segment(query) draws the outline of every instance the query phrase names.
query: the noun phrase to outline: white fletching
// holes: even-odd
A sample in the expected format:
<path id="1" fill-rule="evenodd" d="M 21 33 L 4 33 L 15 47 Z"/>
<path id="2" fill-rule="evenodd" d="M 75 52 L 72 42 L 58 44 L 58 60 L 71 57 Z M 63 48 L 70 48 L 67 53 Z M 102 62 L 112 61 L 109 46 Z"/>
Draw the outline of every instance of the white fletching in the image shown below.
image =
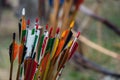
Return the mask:
<path id="1" fill-rule="evenodd" d="M 25 16 L 25 8 L 23 8 L 22 11 L 22 15 Z"/>

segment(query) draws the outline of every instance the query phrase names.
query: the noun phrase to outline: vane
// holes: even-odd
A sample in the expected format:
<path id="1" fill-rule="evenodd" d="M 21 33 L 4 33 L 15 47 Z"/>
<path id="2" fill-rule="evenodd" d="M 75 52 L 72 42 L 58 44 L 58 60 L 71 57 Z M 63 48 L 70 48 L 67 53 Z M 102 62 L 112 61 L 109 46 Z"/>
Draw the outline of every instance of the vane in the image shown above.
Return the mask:
<path id="1" fill-rule="evenodd" d="M 26 60 L 27 67 L 26 65 L 25 74 L 24 80 L 33 80 L 34 75 L 36 70 L 37 64 L 38 63 L 33 60 L 35 59 L 29 58 Z"/>
<path id="2" fill-rule="evenodd" d="M 15 40 L 16 36 L 16 33 L 13 33 L 13 41 L 9 48 L 9 53 L 11 66 L 10 67 L 10 75 L 9 80 L 12 80 L 12 76 L 13 68 L 13 63 L 18 53 L 18 49 L 19 45 L 17 44 Z"/>
<path id="3" fill-rule="evenodd" d="M 58 80 L 66 64 L 74 54 L 78 46 L 77 40 L 80 34 L 80 31 L 78 34 L 73 41 L 73 39 L 71 39 L 73 34 L 71 31 L 71 30 L 74 26 L 74 21 L 71 21 L 71 22 L 68 29 L 61 31 L 60 29 L 63 23 L 57 25 L 60 26 L 56 29 L 56 26 L 52 27 L 49 28 L 49 25 L 47 24 L 44 29 L 44 31 L 40 30 L 41 26 L 39 23 L 39 19 L 37 17 L 36 19 L 33 27 L 30 25 L 31 23 L 29 18 L 26 23 L 25 12 L 25 8 L 23 8 L 22 11 L 22 16 L 19 22 L 19 46 L 16 42 L 15 39 L 15 32 L 13 35 L 13 41 L 11 45 L 10 46 L 9 50 L 11 66 L 10 73 L 10 78 L 8 79 L 12 80 L 12 75 L 13 63 L 17 55 L 18 52 L 18 68 L 17 73 L 16 80 L 23 80 L 21 79 L 28 80 L 47 80 L 51 79 Z M 60 0 L 60 3 L 63 4 L 64 0 Z M 59 1 L 54 1 L 54 3 L 59 3 Z M 62 32 L 62 36 L 61 34 L 60 32 Z M 24 75 L 23 73 L 24 70 Z M 56 4 L 55 6 L 57 6 Z M 55 10 L 57 10 L 56 8 Z M 37 61 L 36 59 L 37 57 Z M 55 32 L 56 31 L 56 34 Z"/>
<path id="4" fill-rule="evenodd" d="M 67 49 L 65 54 L 69 53 L 67 54 L 69 55 L 64 56 L 64 55 L 62 55 L 60 60 L 59 59 L 59 63 L 57 71 L 55 78 L 57 80 L 58 80 L 62 72 L 64 67 L 65 67 L 66 62 L 72 57 L 76 50 L 78 46 L 77 40 L 80 35 L 80 33 L 79 31 L 75 39 L 73 40 L 75 41 L 70 42 L 68 45 L 69 49 L 68 47 L 68 51 Z M 63 56 L 65 57 L 63 58 L 62 59 Z"/>

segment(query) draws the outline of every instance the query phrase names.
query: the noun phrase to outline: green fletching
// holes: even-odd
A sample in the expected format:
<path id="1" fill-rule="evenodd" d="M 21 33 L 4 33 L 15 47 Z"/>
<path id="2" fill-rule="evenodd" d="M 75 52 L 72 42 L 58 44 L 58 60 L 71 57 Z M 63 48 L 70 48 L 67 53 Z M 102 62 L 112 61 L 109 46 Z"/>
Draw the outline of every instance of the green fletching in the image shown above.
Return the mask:
<path id="1" fill-rule="evenodd" d="M 35 48 L 35 46 L 38 46 L 36 44 L 38 37 L 39 36 L 35 35 L 35 38 L 33 47 Z"/>
<path id="2" fill-rule="evenodd" d="M 50 44 L 50 51 L 51 53 L 52 49 L 55 38 L 52 38 Z"/>
<path id="3" fill-rule="evenodd" d="M 32 35 L 35 34 L 35 29 L 32 29 Z"/>
<path id="4" fill-rule="evenodd" d="M 47 45 L 46 52 L 45 53 L 51 52 L 54 40 L 54 38 L 50 38 Z"/>
<path id="5" fill-rule="evenodd" d="M 25 37 L 26 33 L 26 30 L 23 30 L 22 33 L 22 38 Z"/>
<path id="6" fill-rule="evenodd" d="M 39 61 L 40 54 L 43 42 L 45 35 L 41 35 L 43 36 L 41 37 L 39 46 L 37 59 Z"/>
<path id="7" fill-rule="evenodd" d="M 24 30 L 23 29 L 22 34 L 21 42 L 23 42 L 23 39 L 26 35 L 26 30 Z"/>

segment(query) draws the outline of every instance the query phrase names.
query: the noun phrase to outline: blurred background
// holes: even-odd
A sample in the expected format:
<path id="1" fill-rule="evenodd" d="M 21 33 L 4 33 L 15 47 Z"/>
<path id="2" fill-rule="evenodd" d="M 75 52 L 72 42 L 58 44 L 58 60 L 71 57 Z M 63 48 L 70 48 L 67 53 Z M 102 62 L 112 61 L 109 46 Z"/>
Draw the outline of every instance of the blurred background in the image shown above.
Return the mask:
<path id="1" fill-rule="evenodd" d="M 38 17 L 40 18 L 40 24 L 44 26 L 48 22 L 48 18 L 52 10 L 52 7 L 49 7 L 49 1 L 53 1 L 51 0 L 4 0 L 0 0 L 0 80 L 8 80 L 9 76 L 9 70 L 10 66 L 9 55 L 8 50 L 9 52 L 9 45 L 11 44 L 12 40 L 12 33 L 15 32 L 18 34 L 18 22 L 21 16 L 21 12 L 22 8 L 26 7 L 26 16 L 27 20 L 29 18 L 31 19 L 33 24 L 34 24 L 35 18 Z M 115 52 L 115 53 L 120 55 L 120 35 L 118 35 L 111 29 L 97 20 L 93 18 L 81 11 L 78 11 L 75 19 L 76 23 L 75 24 L 75 30 L 80 31 L 82 32 L 82 36 L 96 44 L 108 50 Z M 89 68 L 89 64 L 87 67 L 83 65 L 86 64 L 83 59 L 83 62 L 75 61 L 75 60 L 74 56 L 73 59 L 69 62 L 65 68 L 61 77 L 60 80 L 120 80 L 108 75 L 106 75 L 101 72 L 94 70 L 94 66 L 91 68 Z M 111 23 L 113 23 L 115 26 L 119 26 L 116 28 L 120 29 L 120 0 L 84 0 L 84 3 L 81 4 L 83 5 L 89 9 L 91 11 L 95 13 L 95 15 L 98 15 L 103 18 L 107 20 Z M 81 45 L 78 50 L 78 51 L 82 53 L 82 58 L 83 58 L 83 56 L 89 61 L 91 61 L 113 72 L 118 73 L 120 74 L 120 61 L 117 59 L 116 59 L 104 54 L 103 55 L 101 51 L 98 51 L 94 49 L 87 45 L 85 45 L 89 43 L 84 44 L 83 42 L 79 41 L 80 45 Z M 14 78 L 16 75 L 17 65 L 17 59 L 16 62 L 14 65 Z M 82 61 L 80 58 L 81 58 L 81 57 L 77 58 L 79 59 Z"/>

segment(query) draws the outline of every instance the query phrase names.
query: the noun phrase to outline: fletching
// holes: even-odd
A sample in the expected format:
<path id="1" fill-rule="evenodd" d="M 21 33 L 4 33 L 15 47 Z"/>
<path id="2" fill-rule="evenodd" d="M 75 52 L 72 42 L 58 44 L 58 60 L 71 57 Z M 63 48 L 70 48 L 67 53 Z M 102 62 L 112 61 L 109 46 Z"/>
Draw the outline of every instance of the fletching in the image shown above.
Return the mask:
<path id="1" fill-rule="evenodd" d="M 18 52 L 18 48 L 19 46 L 15 41 L 16 34 L 14 32 L 13 35 L 13 41 L 9 48 L 9 50 L 10 62 L 15 60 L 16 57 Z"/>
<path id="2" fill-rule="evenodd" d="M 39 61 L 41 49 L 42 49 L 42 45 L 45 35 L 42 35 L 41 40 L 40 38 L 40 43 L 39 47 L 37 60 Z"/>
<path id="3" fill-rule="evenodd" d="M 74 40 L 69 52 L 70 54 L 69 58 L 67 59 L 70 59 L 75 52 L 78 46 L 77 40 L 80 35 L 80 32 L 77 33 L 79 34 L 77 34 L 75 39 Z"/>
<path id="4" fill-rule="evenodd" d="M 15 38 L 15 32 L 13 35 L 13 40 L 9 48 L 9 53 L 11 65 L 10 72 L 10 76 L 9 80 L 12 80 L 12 75 L 13 63 L 18 53 L 18 67 L 16 80 L 21 80 L 24 78 L 24 80 L 58 80 L 59 78 L 59 74 L 61 74 L 64 67 L 67 62 L 73 55 L 78 46 L 77 39 L 79 37 L 80 33 L 76 36 L 74 40 L 71 40 L 72 34 L 71 30 L 74 26 L 74 22 L 75 23 L 73 19 L 67 20 L 65 21 L 66 18 L 70 16 L 69 14 L 69 11 L 71 10 L 65 11 L 67 13 L 63 13 L 57 18 L 57 12 L 56 15 L 57 23 L 55 23 L 51 21 L 50 24 L 51 26 L 51 22 L 55 24 L 54 26 L 49 28 L 48 24 L 43 28 L 44 27 L 40 25 L 39 18 L 36 18 L 35 21 L 34 26 L 30 25 L 30 19 L 26 20 L 28 21 L 26 23 L 25 12 L 25 8 L 23 8 L 22 12 L 22 16 L 18 24 L 19 28 L 19 45 L 16 43 Z M 68 2 L 63 0 L 57 1 L 54 0 L 54 3 L 58 3 L 63 4 L 64 1 L 66 5 L 70 4 L 72 7 L 72 1 L 69 2 L 71 3 L 66 3 Z M 75 7 L 78 7 L 83 0 L 78 0 L 75 2 L 74 0 Z M 64 29 L 60 31 L 60 27 L 62 28 L 63 27 L 67 25 L 69 28 L 65 30 Z M 60 26 L 57 29 L 57 26 L 57 25 Z M 57 7 L 55 10 L 56 13 L 57 9 Z M 23 70 L 24 72 L 24 77 L 23 75 Z M 64 19 L 62 22 L 62 18 Z M 70 25 L 69 24 L 70 21 L 71 22 Z M 60 7 L 61 5 L 57 6 Z M 55 29 L 56 31 L 56 33 L 55 34 Z M 53 5 L 56 6 L 56 4 Z M 62 11 L 63 10 L 59 11 L 62 12 Z M 75 3 L 78 2 L 80 3 Z M 67 16 L 68 14 L 69 16 Z M 68 20 L 69 22 L 67 22 Z M 61 34 L 62 32 L 62 36 Z M 63 22 L 64 21 L 66 22 Z"/>
<path id="5" fill-rule="evenodd" d="M 51 52 L 54 40 L 54 38 L 50 38 L 48 42 L 47 47 L 45 53 L 46 55 L 49 51 L 49 54 Z"/>
<path id="6" fill-rule="evenodd" d="M 59 39 L 57 38 L 55 39 L 52 49 L 53 47 L 51 54 L 51 60 L 53 58 L 57 49 L 59 43 Z"/>
<path id="7" fill-rule="evenodd" d="M 72 37 L 73 33 L 70 31 L 67 38 L 63 48 L 64 49 Z"/>
<path id="8" fill-rule="evenodd" d="M 35 36 L 36 35 L 32 35 L 32 31 L 30 30 L 28 30 L 27 42 L 26 43 L 27 50 L 26 57 L 30 56 L 31 54 L 32 49 L 33 47 Z"/>
<path id="9" fill-rule="evenodd" d="M 75 22 L 73 20 L 70 25 L 70 29 L 72 29 L 74 26 Z"/>
<path id="10" fill-rule="evenodd" d="M 41 71 L 40 72 L 39 76 L 40 74 L 40 79 L 43 79 L 44 73 L 47 66 L 46 66 L 48 61 L 50 57 L 50 54 L 46 54 L 44 58 L 42 60 L 40 66 L 40 70 L 37 71 Z"/>
<path id="11" fill-rule="evenodd" d="M 68 31 L 64 31 L 62 34 L 60 41 L 58 45 L 57 52 L 56 50 L 55 57 L 58 57 L 64 46 L 65 42 L 67 36 L 65 35 L 69 32 Z"/>
<path id="12" fill-rule="evenodd" d="M 22 32 L 21 43 L 25 43 L 26 39 L 26 30 L 22 30 Z"/>
<path id="13" fill-rule="evenodd" d="M 59 26 L 56 31 L 55 39 L 53 45 L 51 53 L 51 60 L 53 58 L 57 49 L 59 42 L 59 37 L 58 39 L 59 35 L 60 29 Z"/>
<path id="14" fill-rule="evenodd" d="M 76 10 L 78 10 L 79 6 L 85 1 L 83 0 L 74 0 L 74 3 L 76 7 Z"/>
<path id="15" fill-rule="evenodd" d="M 22 20 L 21 18 L 18 24 L 19 30 L 19 40 L 21 40 L 21 26 Z"/>
<path id="16" fill-rule="evenodd" d="M 37 65 L 37 61 L 36 63 L 32 58 L 30 58 L 26 60 L 27 65 L 26 68 L 25 72 L 25 76 L 24 80 L 33 80 L 34 75 L 36 70 Z"/>
<path id="17" fill-rule="evenodd" d="M 27 24 L 29 27 L 30 23 L 30 19 L 27 20 Z M 27 28 L 29 28 L 28 26 Z"/>
<path id="18" fill-rule="evenodd" d="M 73 42 L 74 41 L 69 41 L 69 42 L 61 54 L 60 57 L 58 64 L 58 69 L 56 70 L 60 71 L 60 70 L 67 61 L 69 56 L 69 51 L 71 46 Z"/>
<path id="19" fill-rule="evenodd" d="M 42 67 L 43 72 L 44 71 L 46 67 L 47 62 L 49 58 L 50 54 L 46 54 L 42 61 L 41 65 Z"/>
<path id="20" fill-rule="evenodd" d="M 78 44 L 79 43 L 75 42 L 72 49 L 70 53 L 69 60 L 75 52 L 78 46 Z"/>
<path id="21" fill-rule="evenodd" d="M 22 64 L 26 53 L 27 48 L 26 47 L 24 44 L 21 44 L 19 48 L 19 54 L 18 58 L 19 64 Z"/>
<path id="22" fill-rule="evenodd" d="M 14 61 L 18 53 L 19 47 L 19 45 L 15 42 L 13 54 L 13 61 Z"/>
<path id="23" fill-rule="evenodd" d="M 67 55 L 69 54 L 65 53 L 69 50 L 66 49 L 62 51 L 64 52 L 61 53 L 60 60 L 59 61 L 57 70 L 59 71 L 62 65 L 63 63 L 64 65 L 64 60 L 67 59 Z"/>
<path id="24" fill-rule="evenodd" d="M 12 43 L 9 47 L 9 50 L 10 62 L 12 61 L 12 49 L 13 45 Z"/>
<path id="25" fill-rule="evenodd" d="M 22 30 L 25 30 L 26 28 L 26 21 L 24 17 L 22 17 Z"/>
<path id="26" fill-rule="evenodd" d="M 24 45 L 23 53 L 21 63 L 23 63 L 25 55 L 26 55 L 27 47 Z"/>
<path id="27" fill-rule="evenodd" d="M 15 41 L 16 35 L 17 34 L 13 33 L 13 41 L 9 48 L 9 53 L 11 65 L 10 68 L 10 73 L 9 80 L 12 80 L 12 76 L 13 68 L 13 63 L 17 55 L 18 51 L 18 47 L 19 47 L 17 43 Z"/>

